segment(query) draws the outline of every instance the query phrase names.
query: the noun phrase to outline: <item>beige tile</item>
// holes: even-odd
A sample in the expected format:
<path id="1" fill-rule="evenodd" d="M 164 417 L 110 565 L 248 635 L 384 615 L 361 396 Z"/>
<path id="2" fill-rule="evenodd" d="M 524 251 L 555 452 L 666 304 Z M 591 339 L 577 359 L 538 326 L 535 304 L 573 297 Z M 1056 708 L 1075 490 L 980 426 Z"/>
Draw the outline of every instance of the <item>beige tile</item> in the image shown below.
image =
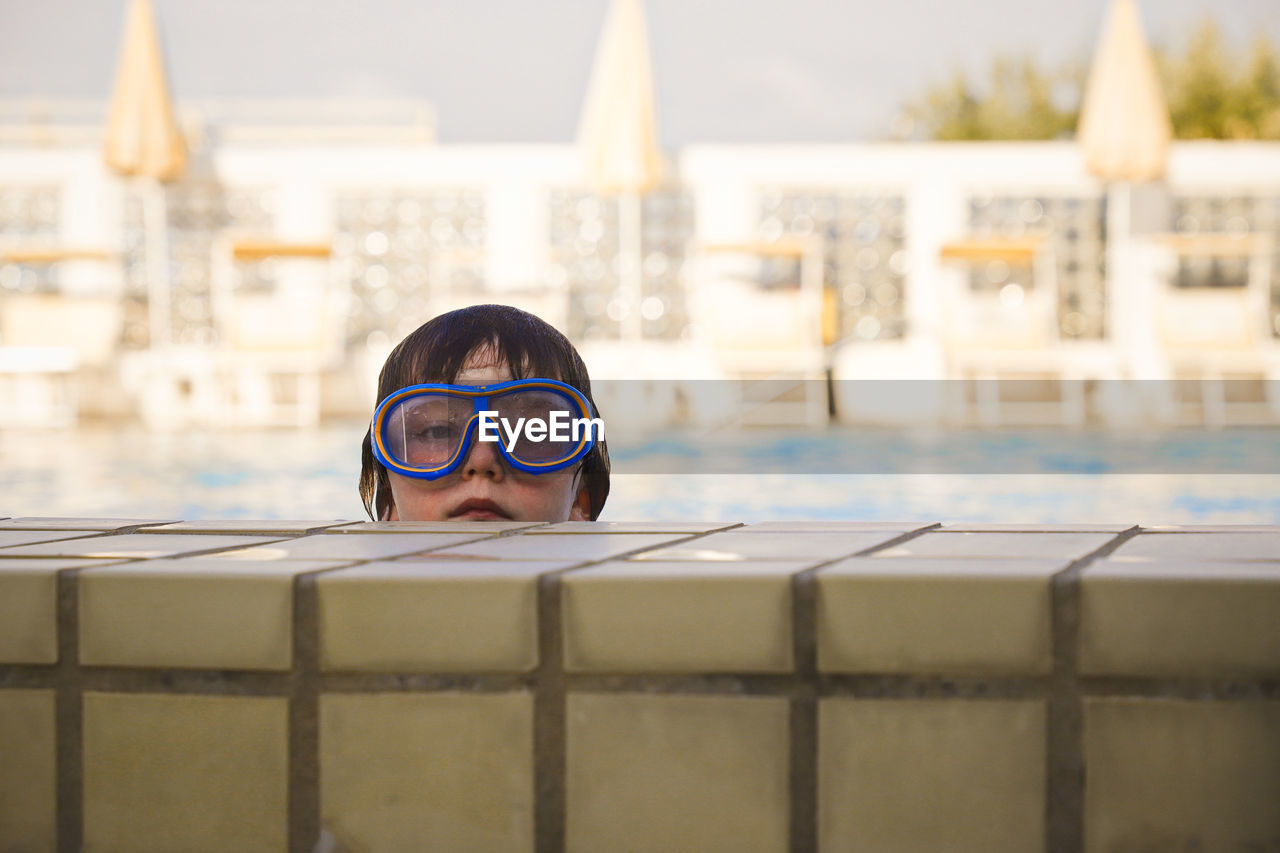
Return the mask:
<path id="1" fill-rule="evenodd" d="M 32 569 L 51 569 L 55 570 L 80 569 L 95 567 L 120 565 L 128 561 L 121 559 L 79 558 L 55 558 L 34 557 L 21 559 L 7 558 L 0 560 L 0 570 L 9 569 L 17 570 Z"/>
<path id="2" fill-rule="evenodd" d="M 1275 849 L 1280 831 L 1280 702 L 1192 701 L 1165 699 L 1094 698 L 1086 700 L 1084 727 L 1086 779 L 1085 794 L 1085 850 L 1091 853 L 1118 851 L 1259 851 Z"/>
<path id="3" fill-rule="evenodd" d="M 567 703 L 567 851 L 676 850 L 703 851 L 785 851 L 788 847 L 788 702 L 773 697 L 570 694 Z"/>
<path id="4" fill-rule="evenodd" d="M 1171 524 L 1158 525 L 1141 525 L 1143 532 L 1198 532 L 1203 533 L 1216 532 L 1220 533 L 1263 532 L 1280 533 L 1280 525 L 1270 524 Z"/>
<path id="5" fill-rule="evenodd" d="M 51 664 L 58 661 L 57 632 L 57 563 L 62 561 L 0 560 L 0 663 Z"/>
<path id="6" fill-rule="evenodd" d="M 819 848 L 823 851 L 893 851 L 897 853 L 1033 853 L 1044 849 L 1045 747 L 1046 712 L 1042 702 L 1030 700 L 863 700 L 832 698 L 819 701 Z"/>
<path id="7" fill-rule="evenodd" d="M 1138 562 L 1106 561 L 1089 566 L 1081 576 L 1081 614 L 1079 665 L 1082 673 L 1107 675 L 1274 676 L 1280 673 L 1280 562 Z"/>
<path id="8" fill-rule="evenodd" d="M 6 556 L 21 556 L 146 559 L 170 557 L 252 545 L 275 541 L 279 537 L 253 536 L 136 533 L 108 536 L 97 536 L 87 539 L 72 539 L 10 548 L 0 553 Z"/>
<path id="9" fill-rule="evenodd" d="M 57 573 L 62 570 L 104 565 L 119 562 L 84 559 L 29 559 L 0 559 L 0 663 L 23 664 L 52 664 L 58 661 L 57 620 Z"/>
<path id="10" fill-rule="evenodd" d="M 733 523 L 682 522 L 676 521 L 622 522 L 578 521 L 567 521 L 541 526 L 527 532 L 537 534 L 588 533 L 701 533 L 737 526 Z"/>
<path id="11" fill-rule="evenodd" d="M 458 520 L 454 521 L 386 521 L 349 523 L 327 529 L 325 533 L 407 533 L 420 532 L 443 533 L 486 533 L 497 534 L 545 526 L 544 522 Z"/>
<path id="12" fill-rule="evenodd" d="M 923 521 L 765 521 L 748 524 L 741 528 L 741 532 L 831 533 L 840 533 L 874 531 L 888 531 L 900 534 L 932 526 L 933 522 Z"/>
<path id="13" fill-rule="evenodd" d="M 843 533 L 834 532 L 818 533 L 731 530 L 702 537 L 670 547 L 655 550 L 630 558 L 641 560 L 679 561 L 808 560 L 813 564 L 856 554 L 897 537 L 899 533 L 891 531 L 863 531 Z"/>
<path id="14" fill-rule="evenodd" d="M 322 822 L 347 850 L 533 851 L 533 702 L 529 694 L 385 694 L 324 694 L 320 701 L 320 793 Z"/>
<path id="15" fill-rule="evenodd" d="M 321 667 L 329 671 L 468 671 L 528 671 L 537 666 L 537 576 L 573 564 L 548 562 L 537 563 L 415 560 L 371 563 L 322 575 L 318 580 Z"/>
<path id="16" fill-rule="evenodd" d="M 1119 533 L 1134 528 L 1133 524 L 1068 523 L 1028 524 L 954 522 L 944 522 L 941 526 L 944 532 L 1015 532 L 1019 533 L 1034 532 L 1096 532 Z"/>
<path id="17" fill-rule="evenodd" d="M 82 518 L 52 517 L 22 517 L 0 520 L 0 529 L 55 530 L 70 530 L 112 531 L 146 525 L 159 525 L 173 522 L 160 519 L 120 518 L 104 518 L 100 517 Z"/>
<path id="18" fill-rule="evenodd" d="M 972 557 L 1019 558 L 1044 558 L 1074 560 L 1083 557 L 1100 548 L 1116 536 L 1105 533 L 1040 532 L 970 532 L 944 531 L 928 533 L 877 553 L 876 557 L 923 557 L 946 558 Z"/>
<path id="19" fill-rule="evenodd" d="M 84 698 L 84 848 L 90 850 L 171 853 L 175 851 L 283 851 L 287 845 L 287 700 L 274 697 L 118 694 L 88 692 Z"/>
<path id="20" fill-rule="evenodd" d="M 565 668 L 582 672 L 787 672 L 793 667 L 791 575 L 808 567 L 806 562 L 670 563 L 617 561 L 566 574 L 562 583 Z"/>
<path id="21" fill-rule="evenodd" d="M 98 536 L 99 532 L 86 529 L 76 530 L 62 529 L 60 530 L 0 530 L 0 550 L 0 557 L 24 556 L 15 549 L 21 546 L 27 546 L 39 543 L 52 543 L 92 536 Z"/>
<path id="22" fill-rule="evenodd" d="M 28 853 L 51 853 L 56 850 L 56 753 L 55 698 L 53 690 L 7 690 L 0 690 L 0 850 Z"/>
<path id="23" fill-rule="evenodd" d="M 1047 674 L 1052 668 L 1050 579 L 1068 564 L 1060 560 L 938 559 L 898 559 L 854 558 L 826 567 L 817 573 L 817 615 L 818 667 L 825 672 L 854 673 Z"/>
<path id="24" fill-rule="evenodd" d="M 482 534 L 468 533 L 449 534 L 427 533 L 383 534 L 337 536 L 322 534 L 281 541 L 275 544 L 232 551 L 218 555 L 220 559 L 277 560 L 301 560 L 324 559 L 349 560 L 376 560 L 436 549 L 455 544 L 485 539 Z"/>
<path id="25" fill-rule="evenodd" d="M 1146 533 L 1138 535 L 1124 544 L 1113 553 L 1113 559 L 1141 561 L 1200 560 L 1228 561 L 1233 560 L 1261 560 L 1280 561 L 1280 532 L 1188 532 L 1184 533 Z"/>
<path id="26" fill-rule="evenodd" d="M 199 558 L 182 560 L 158 560 L 83 571 L 78 579 L 81 664 L 94 665 L 261 670 L 289 670 L 293 660 L 293 585 L 296 574 L 344 565 L 341 561 L 250 562 Z"/>
<path id="27" fill-rule="evenodd" d="M 499 538 L 446 549 L 440 553 L 446 557 L 471 556 L 521 560 L 571 560 L 582 562 L 610 559 L 637 550 L 656 547 L 686 538 L 679 534 L 562 534 L 558 535 L 521 535 Z"/>
<path id="28" fill-rule="evenodd" d="M 163 524 L 163 533 L 189 533 L 194 532 L 215 533 L 270 534 L 291 535 L 300 535 L 351 523 L 343 520 L 197 520 Z"/>

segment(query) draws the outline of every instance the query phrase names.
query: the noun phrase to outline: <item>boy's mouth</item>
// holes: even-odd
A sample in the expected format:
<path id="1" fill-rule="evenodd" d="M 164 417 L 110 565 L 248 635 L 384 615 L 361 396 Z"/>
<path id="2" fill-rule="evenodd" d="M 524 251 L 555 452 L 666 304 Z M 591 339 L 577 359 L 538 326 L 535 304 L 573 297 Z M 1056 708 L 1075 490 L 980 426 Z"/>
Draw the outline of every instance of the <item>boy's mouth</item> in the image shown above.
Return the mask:
<path id="1" fill-rule="evenodd" d="M 498 504 L 490 500 L 473 498 L 463 502 L 453 509 L 449 517 L 453 519 L 466 520 L 507 520 L 511 517 L 505 513 Z"/>

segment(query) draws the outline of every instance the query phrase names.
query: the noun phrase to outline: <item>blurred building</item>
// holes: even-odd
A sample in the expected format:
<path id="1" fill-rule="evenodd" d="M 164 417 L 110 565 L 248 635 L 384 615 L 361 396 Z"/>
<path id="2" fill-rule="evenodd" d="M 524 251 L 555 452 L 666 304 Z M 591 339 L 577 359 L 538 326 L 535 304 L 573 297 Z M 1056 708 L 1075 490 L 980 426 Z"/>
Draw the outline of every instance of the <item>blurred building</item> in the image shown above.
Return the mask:
<path id="1" fill-rule="evenodd" d="M 312 422 L 322 414 L 365 413 L 372 403 L 372 378 L 392 344 L 435 313 L 479 301 L 511 302 L 545 317 L 586 349 L 597 374 L 654 378 L 835 375 L 839 378 L 1280 378 L 1280 143 L 1174 143 L 1164 182 L 1137 186 L 1123 212 L 1071 142 L 806 146 L 698 146 L 679 152 L 662 185 L 642 196 L 639 259 L 619 258 L 619 199 L 588 189 L 575 146 L 448 146 L 435 144 L 432 109 L 417 102 L 192 104 L 178 115 L 189 158 L 182 176 L 163 185 L 164 241 L 148 240 L 141 185 L 103 166 L 101 103 L 6 103 L 0 110 L 0 366 L 8 422 L 103 415 L 206 419 L 221 423 Z M 161 317 L 147 285 L 162 250 L 170 279 Z M 640 293 L 619 286 L 639 266 Z"/>

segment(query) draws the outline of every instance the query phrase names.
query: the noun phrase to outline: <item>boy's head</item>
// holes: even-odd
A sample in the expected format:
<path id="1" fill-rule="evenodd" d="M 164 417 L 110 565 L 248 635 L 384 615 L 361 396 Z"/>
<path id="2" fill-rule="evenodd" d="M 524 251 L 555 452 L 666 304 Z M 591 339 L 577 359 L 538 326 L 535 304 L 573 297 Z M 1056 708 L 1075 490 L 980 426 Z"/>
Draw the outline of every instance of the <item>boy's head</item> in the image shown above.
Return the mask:
<path id="1" fill-rule="evenodd" d="M 437 479 L 418 479 L 387 470 L 374 456 L 369 432 L 363 442 L 360 493 L 371 518 L 395 520 L 444 520 L 454 518 L 490 518 L 545 521 L 596 519 L 601 512 L 609 491 L 609 458 L 603 436 L 580 462 L 558 471 L 538 474 L 517 470 L 508 464 L 495 444 L 473 440 L 459 468 Z M 595 407 L 586 366 L 567 338 L 543 320 L 516 308 L 499 305 L 477 305 L 450 312 L 430 320 L 404 339 L 389 355 L 378 379 L 378 403 L 407 386 L 431 383 L 482 385 L 527 378 L 555 379 L 579 390 Z"/>

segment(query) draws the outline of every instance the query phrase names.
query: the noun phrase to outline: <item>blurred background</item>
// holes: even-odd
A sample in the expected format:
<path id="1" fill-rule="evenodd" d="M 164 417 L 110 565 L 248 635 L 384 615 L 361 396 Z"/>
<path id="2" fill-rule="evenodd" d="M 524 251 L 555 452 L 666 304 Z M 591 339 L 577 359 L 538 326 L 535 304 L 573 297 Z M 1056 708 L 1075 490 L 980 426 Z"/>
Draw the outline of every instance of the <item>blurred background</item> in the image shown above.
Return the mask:
<path id="1" fill-rule="evenodd" d="M 803 447 L 833 456 L 902 435 L 901 456 L 955 453 L 939 435 L 1197 436 L 1264 455 L 1280 418 L 1280 13 L 1271 0 L 971 4 L 592 0 L 472 5 L 379 0 L 361 3 L 0 0 L 0 511 L 8 515 L 359 518 L 358 453 L 382 360 L 400 338 L 437 313 L 475 302 L 504 302 L 531 310 L 571 336 L 598 382 L 604 416 L 627 426 L 606 518 L 873 518 L 1023 521 L 1274 521 L 1280 512 L 1280 464 L 1131 470 L 1102 456 L 1004 474 L 1001 440 L 985 441 L 980 461 L 877 471 L 807 463 L 793 473 L 681 473 L 679 459 L 748 434 L 745 455 L 773 472 Z"/>

